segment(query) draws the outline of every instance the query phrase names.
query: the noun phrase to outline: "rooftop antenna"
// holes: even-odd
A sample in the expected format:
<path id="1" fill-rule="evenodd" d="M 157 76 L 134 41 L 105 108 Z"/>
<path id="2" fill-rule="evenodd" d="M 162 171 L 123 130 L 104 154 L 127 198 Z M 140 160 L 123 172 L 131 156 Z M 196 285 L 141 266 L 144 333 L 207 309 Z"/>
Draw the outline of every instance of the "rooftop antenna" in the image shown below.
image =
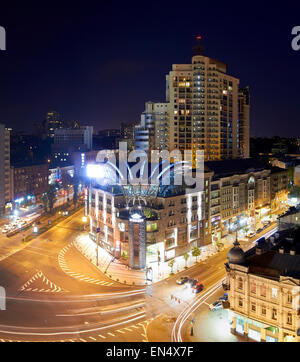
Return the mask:
<path id="1" fill-rule="evenodd" d="M 196 42 L 197 42 L 195 46 L 194 46 L 192 50 L 193 50 L 193 56 L 200 55 L 204 56 L 205 49 L 201 44 L 202 37 L 201 35 L 197 35 L 196 38 Z"/>

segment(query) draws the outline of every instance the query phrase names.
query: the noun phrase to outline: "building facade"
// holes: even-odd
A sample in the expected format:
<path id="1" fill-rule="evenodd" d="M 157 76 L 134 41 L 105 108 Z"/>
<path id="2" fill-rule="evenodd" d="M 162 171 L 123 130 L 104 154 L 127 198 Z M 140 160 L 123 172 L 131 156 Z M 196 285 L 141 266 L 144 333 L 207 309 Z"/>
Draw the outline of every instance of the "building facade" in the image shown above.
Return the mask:
<path id="1" fill-rule="evenodd" d="M 254 232 L 262 226 L 262 222 L 266 222 L 272 220 L 272 214 L 284 209 L 287 205 L 288 187 L 288 171 L 280 169 L 267 169 L 260 163 L 252 159 L 236 159 L 238 160 L 213 161 L 205 163 L 207 172 L 210 172 L 210 176 L 207 181 L 207 187 L 205 191 L 206 217 L 206 227 L 207 237 L 213 242 L 218 242 L 223 237 L 230 233 L 237 231 L 240 238 Z"/>
<path id="2" fill-rule="evenodd" d="M 19 200 L 18 203 L 29 197 L 34 197 L 38 200 L 40 200 L 43 193 L 47 191 L 49 186 L 49 164 L 40 164 L 38 165 L 14 165 L 11 169 L 12 184 L 13 194 L 13 198 L 14 202 L 18 202 L 15 200 Z"/>
<path id="3" fill-rule="evenodd" d="M 199 192 L 186 194 L 183 188 L 172 187 L 160 192 L 143 207 L 145 217 L 147 260 L 154 260 L 158 252 L 163 262 L 190 251 L 193 246 L 200 247 L 221 241 L 222 237 L 237 231 L 239 237 L 244 237 L 260 228 L 264 220 L 269 221 L 272 214 L 270 192 L 271 186 L 271 169 L 266 169 L 255 161 L 250 159 L 205 162 L 203 189 Z M 127 207 L 126 200 L 119 185 L 108 187 L 106 183 L 106 187 L 91 186 L 88 193 L 88 206 L 91 230 L 90 236 L 95 242 L 100 240 L 100 244 L 108 251 L 117 257 L 124 255 L 130 256 L 130 214 Z"/>
<path id="4" fill-rule="evenodd" d="M 169 146 L 169 103 L 161 103 L 147 102 L 145 106 L 145 110 L 141 116 L 141 121 L 139 125 L 135 127 L 134 132 L 134 149 L 138 150 L 142 150 L 150 155 L 152 150 L 167 150 Z"/>
<path id="5" fill-rule="evenodd" d="M 229 252 L 226 266 L 227 276 L 225 287 L 228 291 L 229 311 L 232 332 L 242 335 L 251 340 L 273 342 L 283 342 L 300 341 L 300 318 L 299 314 L 300 302 L 300 259 L 299 251 L 294 246 L 294 241 L 287 237 L 283 242 L 276 240 L 281 237 L 277 233 L 276 236 L 255 247 L 244 253 L 237 243 Z"/>
<path id="6" fill-rule="evenodd" d="M 239 89 L 239 94 L 238 98 L 239 102 L 238 123 L 238 143 L 239 141 L 238 147 L 241 158 L 250 158 L 250 94 L 249 87 Z"/>
<path id="7" fill-rule="evenodd" d="M 52 154 L 52 163 L 56 166 L 66 165 L 71 164 L 72 160 L 72 156 L 73 152 L 80 151 L 84 152 L 93 149 L 93 126 L 84 126 L 77 129 L 65 129 L 67 128 L 56 129 L 54 132 L 54 143 L 51 148 Z"/>
<path id="8" fill-rule="evenodd" d="M 183 150 L 188 149 L 193 151 L 195 158 L 197 149 L 203 150 L 204 154 L 205 160 L 220 160 L 240 157 L 241 153 L 239 147 L 239 134 L 244 136 L 249 138 L 249 133 L 245 132 L 239 133 L 239 79 L 227 74 L 227 66 L 225 63 L 215 60 L 204 55 L 204 49 L 199 43 L 194 49 L 194 55 L 190 64 L 175 64 L 167 76 L 167 92 L 166 90 L 167 101 L 170 102 L 170 128 L 169 145 L 170 149 L 178 149 Z"/>
<path id="9" fill-rule="evenodd" d="M 145 219 L 141 219 L 142 225 L 145 229 L 145 244 L 147 259 L 148 263 L 157 259 L 158 251 L 162 261 L 167 261 L 190 250 L 192 246 L 203 246 L 202 224 L 203 222 L 203 194 L 199 192 L 193 194 L 185 195 L 182 190 L 177 194 L 175 190 L 172 195 L 163 194 L 152 200 L 152 202 L 144 207 L 144 211 Z M 100 245 L 113 255 L 118 258 L 123 256 L 128 257 L 128 263 L 133 257 L 133 234 L 136 228 L 137 221 L 130 214 L 126 206 L 125 198 L 118 189 L 108 191 L 94 186 L 89 192 L 90 237 L 97 243 L 97 237 Z M 139 229 L 137 233 L 143 235 L 142 226 L 141 228 L 140 219 L 138 223 Z M 101 230 L 97 235 L 97 229 Z"/>
<path id="10" fill-rule="evenodd" d="M 0 215 L 5 213 L 5 207 L 12 199 L 11 189 L 10 168 L 10 130 L 6 128 L 4 124 L 0 124 Z"/>
<path id="11" fill-rule="evenodd" d="M 120 142 L 126 142 L 128 151 L 132 151 L 134 148 L 134 137 L 135 127 L 138 126 L 138 122 L 129 122 L 127 123 L 123 122 L 121 123 L 120 136 Z"/>
<path id="12" fill-rule="evenodd" d="M 201 37 L 197 37 L 198 43 L 193 49 L 193 56 L 190 64 L 173 64 L 171 70 L 166 76 L 166 103 L 160 103 L 147 102 L 141 123 L 136 132 L 136 147 L 139 141 L 143 148 L 148 144 L 148 149 L 151 149 L 151 144 L 157 149 L 167 149 L 172 152 L 176 148 L 181 151 L 188 150 L 192 151 L 194 162 L 197 158 L 196 151 L 203 150 L 206 161 L 249 157 L 250 92 L 248 87 L 240 90 L 240 80 L 227 73 L 227 64 L 204 55 L 204 49 L 200 43 Z M 161 106 L 164 111 L 162 119 L 156 122 L 156 113 Z"/>

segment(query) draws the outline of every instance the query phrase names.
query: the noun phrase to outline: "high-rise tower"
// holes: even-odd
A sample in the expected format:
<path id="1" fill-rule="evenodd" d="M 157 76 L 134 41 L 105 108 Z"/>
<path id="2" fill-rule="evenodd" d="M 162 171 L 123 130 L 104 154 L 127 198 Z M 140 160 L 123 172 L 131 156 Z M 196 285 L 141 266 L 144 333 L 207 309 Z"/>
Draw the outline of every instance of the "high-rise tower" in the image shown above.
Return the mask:
<path id="1" fill-rule="evenodd" d="M 218 160 L 239 157 L 238 142 L 238 111 L 239 79 L 227 74 L 227 64 L 208 57 L 204 55 L 204 48 L 200 42 L 202 37 L 198 36 L 196 45 L 193 49 L 193 56 L 190 64 L 173 64 L 172 69 L 166 77 L 167 83 L 166 95 L 168 103 L 170 101 L 170 138 L 169 149 L 192 150 L 194 155 L 196 155 L 196 150 L 203 150 L 205 160 Z"/>

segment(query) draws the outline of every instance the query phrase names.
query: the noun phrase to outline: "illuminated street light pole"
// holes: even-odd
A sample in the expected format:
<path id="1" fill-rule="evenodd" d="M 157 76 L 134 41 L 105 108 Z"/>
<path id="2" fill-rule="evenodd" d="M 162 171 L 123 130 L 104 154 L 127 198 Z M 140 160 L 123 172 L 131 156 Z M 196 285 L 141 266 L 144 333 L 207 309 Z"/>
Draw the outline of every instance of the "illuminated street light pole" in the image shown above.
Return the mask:
<path id="1" fill-rule="evenodd" d="M 99 263 L 99 239 L 100 227 L 97 227 L 96 234 L 96 242 L 97 246 L 96 251 L 96 264 L 98 267 Z"/>
<path id="2" fill-rule="evenodd" d="M 82 217 L 83 226 L 83 230 L 85 230 L 87 221 L 87 217 L 85 216 Z"/>

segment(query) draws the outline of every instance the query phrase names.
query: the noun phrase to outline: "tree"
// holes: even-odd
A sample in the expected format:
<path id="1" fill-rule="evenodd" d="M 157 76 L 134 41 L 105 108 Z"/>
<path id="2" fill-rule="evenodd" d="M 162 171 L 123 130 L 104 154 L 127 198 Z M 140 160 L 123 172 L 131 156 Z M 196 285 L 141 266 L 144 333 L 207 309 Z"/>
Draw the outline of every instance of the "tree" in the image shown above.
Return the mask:
<path id="1" fill-rule="evenodd" d="M 175 263 L 175 259 L 173 259 L 169 261 L 168 265 L 171 269 L 171 274 L 173 274 L 173 268 Z"/>
<path id="2" fill-rule="evenodd" d="M 47 193 L 48 203 L 48 205 L 50 213 L 53 213 L 54 204 L 56 200 L 56 190 L 57 192 L 56 186 L 57 185 L 53 184 L 52 185 L 51 184 Z"/>
<path id="3" fill-rule="evenodd" d="M 78 177 L 74 175 L 73 180 L 72 178 L 73 192 L 73 202 L 75 209 L 78 201 L 78 193 L 79 181 Z"/>
<path id="4" fill-rule="evenodd" d="M 192 248 L 192 256 L 196 257 L 196 262 L 198 262 L 197 258 L 201 255 L 201 249 L 199 247 L 195 246 Z"/>
<path id="5" fill-rule="evenodd" d="M 246 234 L 247 235 L 249 231 L 250 230 L 248 226 L 246 226 L 245 225 L 244 230 Z"/>
<path id="6" fill-rule="evenodd" d="M 47 213 L 48 211 L 48 196 L 46 192 L 44 194 L 43 192 L 42 199 L 42 200 L 44 208 L 44 212 Z"/>
<path id="7" fill-rule="evenodd" d="M 67 173 L 62 176 L 62 185 L 63 189 L 67 192 L 67 200 L 69 203 L 69 187 L 72 185 L 73 181 L 71 176 Z"/>
<path id="8" fill-rule="evenodd" d="M 185 268 L 187 268 L 187 262 L 189 258 L 189 256 L 190 256 L 188 252 L 185 252 L 183 255 L 183 257 L 185 261 Z"/>
<path id="9" fill-rule="evenodd" d="M 221 251 L 219 250 L 225 245 L 219 241 L 216 241 L 216 243 L 217 251 Z"/>

